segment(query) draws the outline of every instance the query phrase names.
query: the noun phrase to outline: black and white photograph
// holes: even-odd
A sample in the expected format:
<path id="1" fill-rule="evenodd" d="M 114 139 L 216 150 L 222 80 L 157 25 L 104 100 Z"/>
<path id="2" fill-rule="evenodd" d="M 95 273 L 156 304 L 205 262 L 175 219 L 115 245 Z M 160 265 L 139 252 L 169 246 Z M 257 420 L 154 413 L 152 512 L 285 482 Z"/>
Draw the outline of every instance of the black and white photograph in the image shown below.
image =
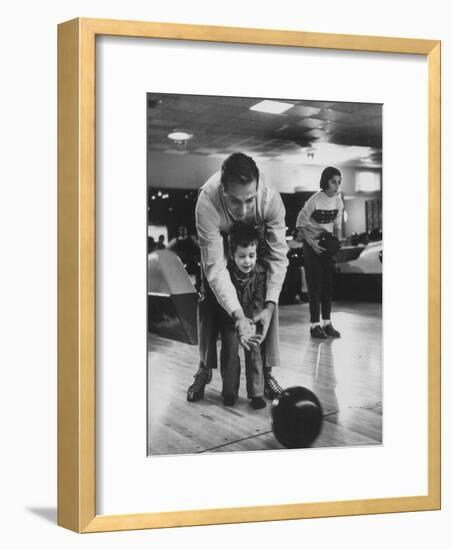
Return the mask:
<path id="1" fill-rule="evenodd" d="M 447 2 L 405 4 L 384 0 L 368 8 L 356 0 L 272 3 L 233 1 L 210 5 L 203 1 L 68 2 L 10 2 L 4 4 L 2 114 L 4 140 L 2 169 L 2 320 L 3 411 L 2 548 L 33 549 L 38 541 L 47 549 L 203 550 L 250 546 L 273 550 L 287 544 L 316 549 L 378 550 L 400 546 L 413 550 L 449 550 L 452 520 L 452 368 L 452 269 L 452 218 L 446 205 L 452 204 L 452 29 Z"/>
<path id="2" fill-rule="evenodd" d="M 240 97 L 155 93 L 146 93 L 147 155 L 147 297 L 147 364 L 147 456 L 292 449 L 378 446 L 383 444 L 383 353 L 382 342 L 383 201 L 383 104 L 324 99 Z"/>

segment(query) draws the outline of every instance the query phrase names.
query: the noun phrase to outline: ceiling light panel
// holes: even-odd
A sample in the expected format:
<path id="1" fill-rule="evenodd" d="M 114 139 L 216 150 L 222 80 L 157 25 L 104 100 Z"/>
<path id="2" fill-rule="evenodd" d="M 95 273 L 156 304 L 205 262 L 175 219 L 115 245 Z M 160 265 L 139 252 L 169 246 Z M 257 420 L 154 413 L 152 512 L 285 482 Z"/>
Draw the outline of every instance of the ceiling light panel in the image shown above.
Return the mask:
<path id="1" fill-rule="evenodd" d="M 290 103 L 280 102 L 272 100 L 264 100 L 248 108 L 253 111 L 257 111 L 266 113 L 277 114 L 281 114 L 290 109 L 295 105 Z"/>

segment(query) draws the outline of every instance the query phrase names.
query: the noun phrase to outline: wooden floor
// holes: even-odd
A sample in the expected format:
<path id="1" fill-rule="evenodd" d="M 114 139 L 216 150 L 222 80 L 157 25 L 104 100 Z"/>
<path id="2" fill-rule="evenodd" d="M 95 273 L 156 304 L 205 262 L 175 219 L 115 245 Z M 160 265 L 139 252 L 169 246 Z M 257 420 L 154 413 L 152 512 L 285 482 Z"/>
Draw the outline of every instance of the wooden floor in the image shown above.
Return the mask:
<path id="1" fill-rule="evenodd" d="M 333 322 L 342 333 L 342 339 L 321 341 L 309 337 L 309 313 L 307 304 L 280 307 L 281 367 L 273 370 L 282 387 L 304 386 L 314 391 L 322 403 L 324 415 L 322 432 L 312 446 L 317 447 L 380 445 L 382 441 L 382 336 L 381 305 L 370 303 L 335 303 Z M 267 400 L 267 408 L 257 411 L 250 408 L 246 393 L 243 372 L 239 399 L 234 407 L 223 407 L 221 396 L 221 378 L 218 370 L 214 372 L 212 383 L 207 386 L 204 400 L 193 403 L 186 402 L 186 390 L 192 382 L 199 360 L 197 347 L 170 340 L 151 334 L 148 343 L 148 455 L 263 450 L 282 448 L 272 434 L 270 419 L 271 402 Z"/>

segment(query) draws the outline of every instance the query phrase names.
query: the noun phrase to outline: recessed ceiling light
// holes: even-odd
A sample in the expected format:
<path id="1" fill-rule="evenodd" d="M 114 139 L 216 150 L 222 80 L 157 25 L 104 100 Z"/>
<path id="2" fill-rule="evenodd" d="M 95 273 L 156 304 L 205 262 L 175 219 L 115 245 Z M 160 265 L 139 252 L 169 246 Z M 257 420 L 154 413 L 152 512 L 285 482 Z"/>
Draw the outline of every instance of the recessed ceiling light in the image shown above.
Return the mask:
<path id="1" fill-rule="evenodd" d="M 169 138 L 175 141 L 185 141 L 193 137 L 193 134 L 190 134 L 185 132 L 177 131 L 176 131 L 169 134 L 168 133 L 168 138 Z"/>
<path id="2" fill-rule="evenodd" d="M 264 100 L 254 105 L 249 108 L 250 110 L 268 113 L 276 114 L 280 114 L 286 111 L 294 106 L 294 104 L 269 100 Z"/>

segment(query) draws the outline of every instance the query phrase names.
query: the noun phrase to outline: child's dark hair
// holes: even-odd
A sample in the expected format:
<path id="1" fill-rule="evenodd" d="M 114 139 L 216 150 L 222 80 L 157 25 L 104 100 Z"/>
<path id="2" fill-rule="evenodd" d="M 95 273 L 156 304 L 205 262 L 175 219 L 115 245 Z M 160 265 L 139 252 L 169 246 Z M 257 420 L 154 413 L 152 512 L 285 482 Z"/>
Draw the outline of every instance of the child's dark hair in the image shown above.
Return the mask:
<path id="1" fill-rule="evenodd" d="M 232 225 L 229 235 L 229 251 L 231 256 L 234 254 L 238 246 L 247 247 L 255 243 L 257 248 L 259 241 L 259 234 L 256 228 L 245 222 L 237 221 Z"/>
<path id="2" fill-rule="evenodd" d="M 320 189 L 325 190 L 328 186 L 329 181 L 335 176 L 337 176 L 342 177 L 341 173 L 337 168 L 330 166 L 323 170 L 320 180 Z"/>

